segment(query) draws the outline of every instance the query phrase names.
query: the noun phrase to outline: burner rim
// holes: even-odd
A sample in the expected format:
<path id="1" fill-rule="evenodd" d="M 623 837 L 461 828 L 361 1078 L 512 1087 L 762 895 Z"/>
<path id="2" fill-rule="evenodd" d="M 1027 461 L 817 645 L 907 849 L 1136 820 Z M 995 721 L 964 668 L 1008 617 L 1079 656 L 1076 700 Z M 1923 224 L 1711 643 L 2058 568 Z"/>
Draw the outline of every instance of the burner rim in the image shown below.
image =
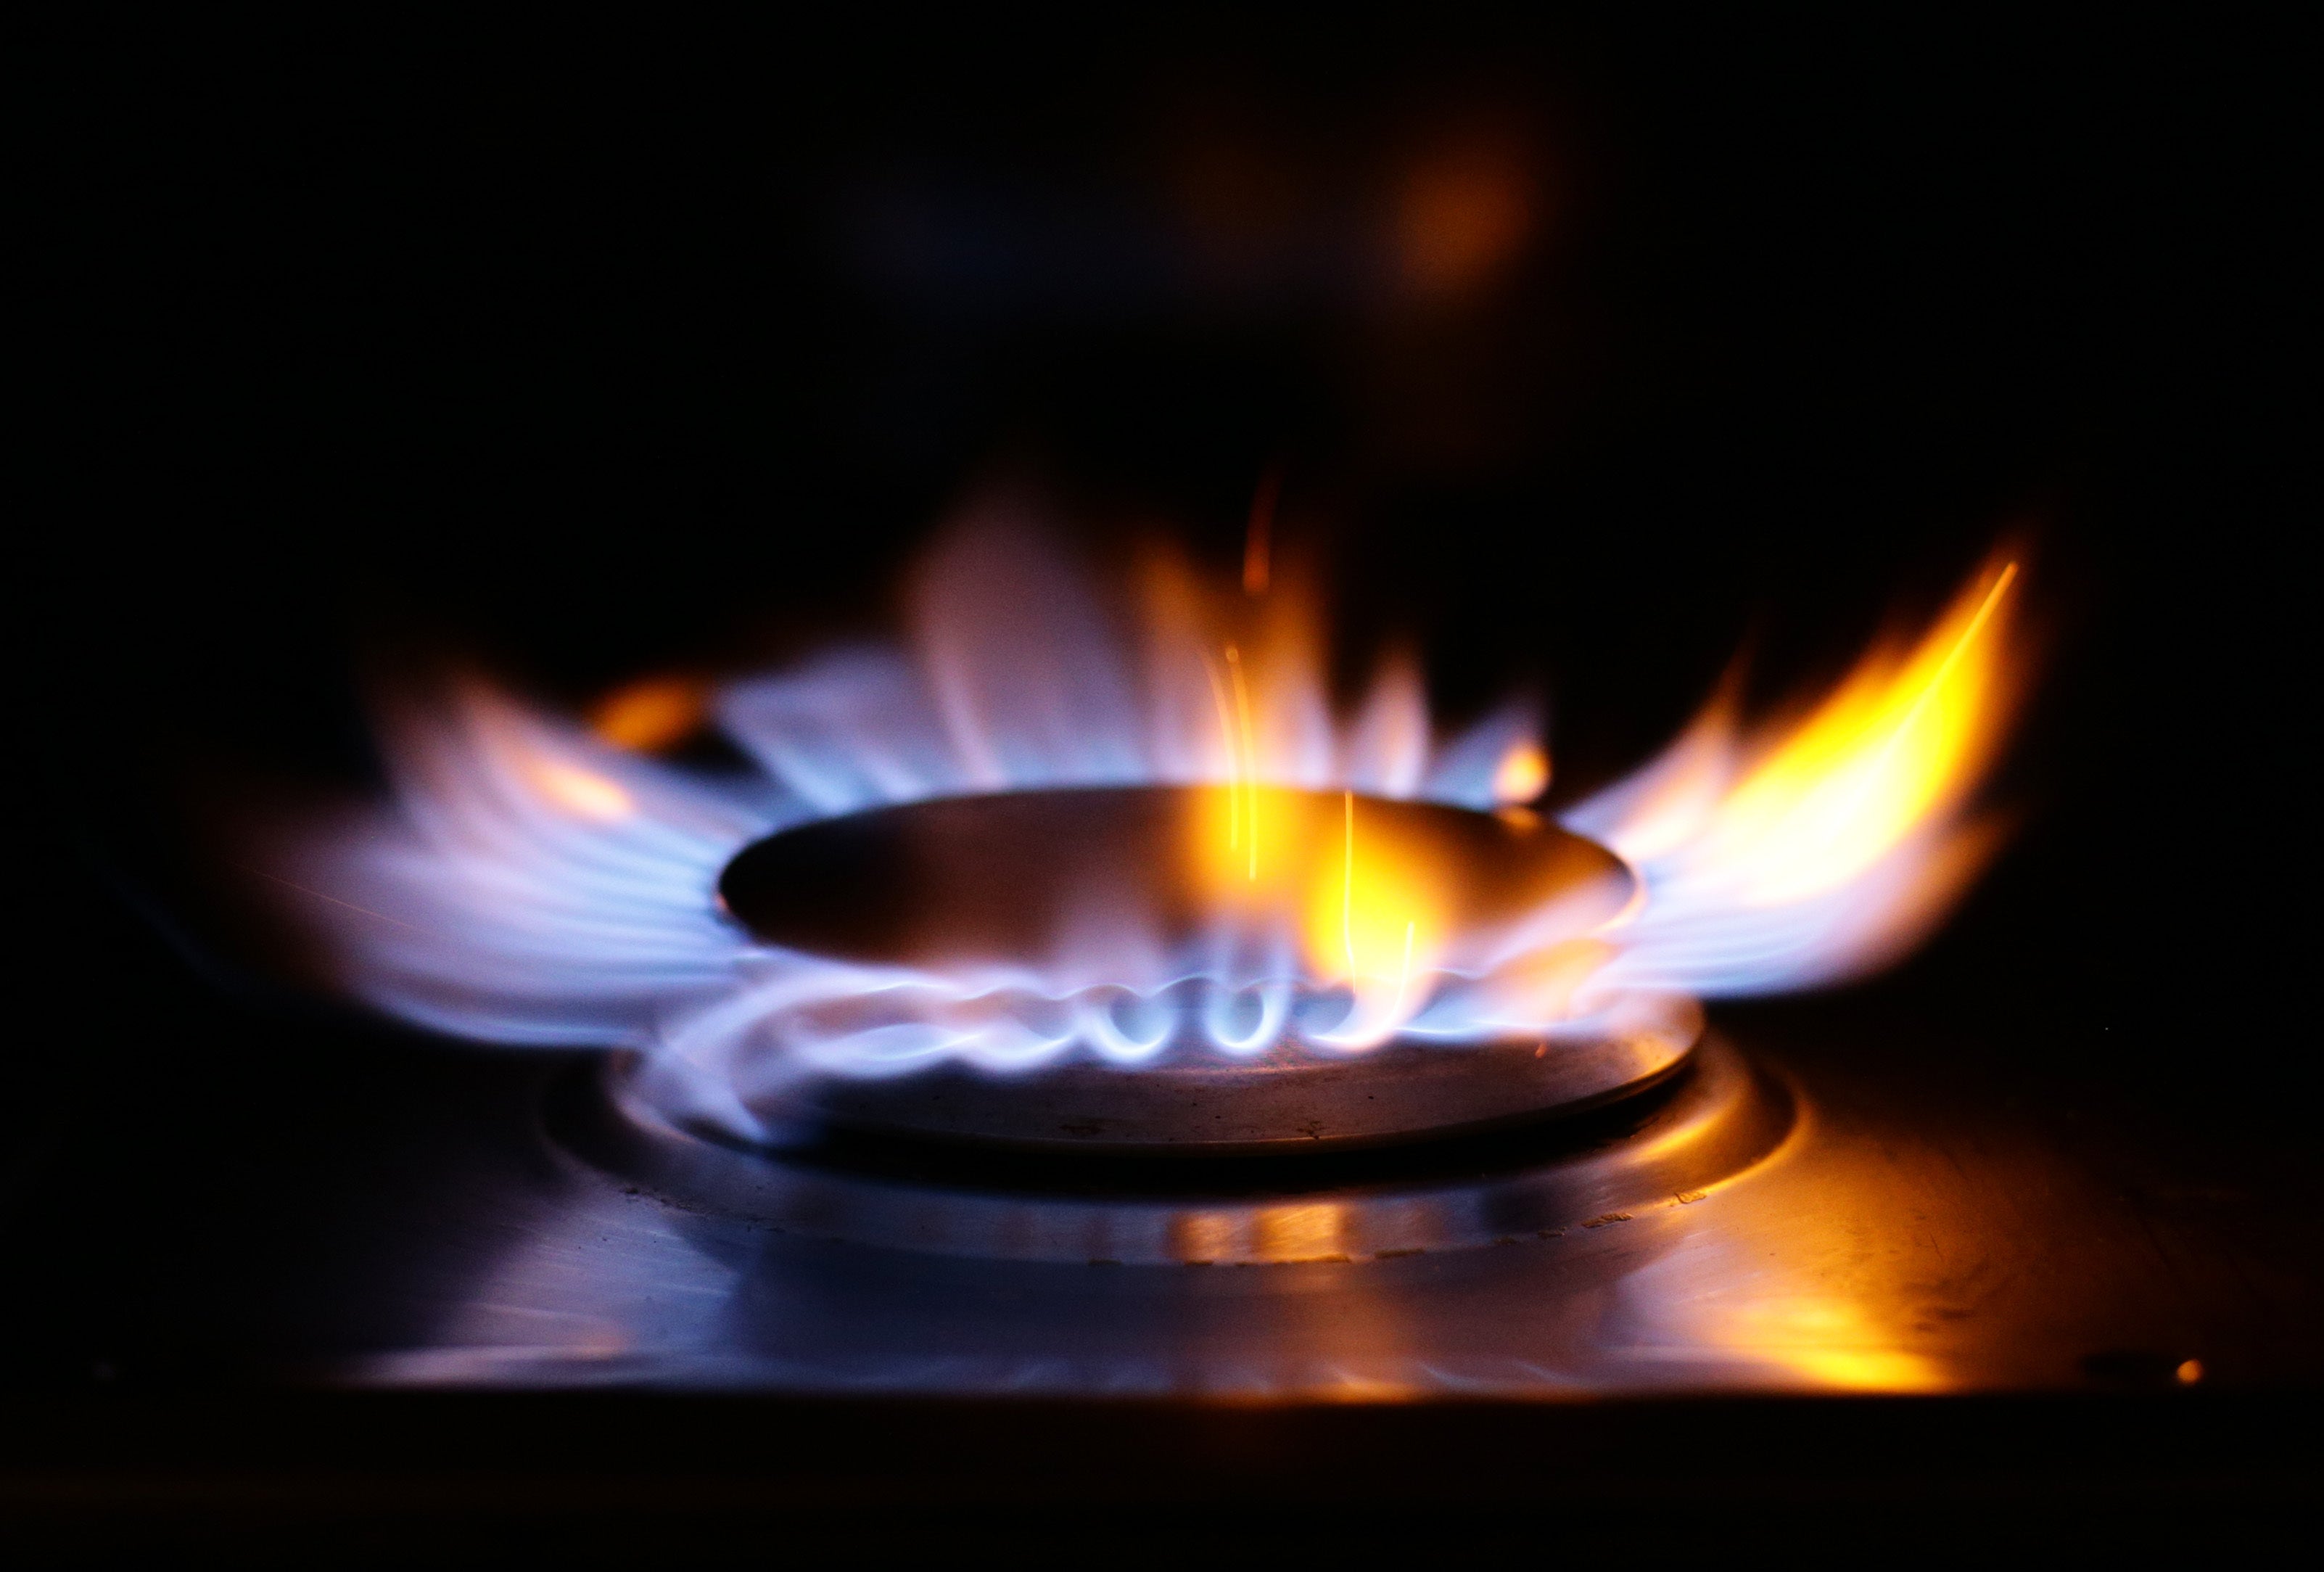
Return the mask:
<path id="1" fill-rule="evenodd" d="M 962 1179 L 902 1165 L 835 1166 L 801 1154 L 716 1140 L 674 1124 L 634 1093 L 635 1062 L 618 1054 L 548 1084 L 541 1121 L 552 1148 L 565 1159 L 686 1212 L 737 1219 L 798 1238 L 939 1255 L 1082 1265 L 1268 1265 L 1362 1262 L 1576 1235 L 1664 1207 L 1690 1205 L 1775 1156 L 1804 1124 L 1797 1091 L 1712 1032 L 1683 1066 L 1646 1095 L 1526 1129 L 1375 1151 L 1256 1158 L 1245 1164 L 1154 1163 L 1176 1180 L 1164 1188 L 1111 1188 L 1070 1159 L 1044 1158 L 1037 1182 L 1004 1167 L 997 1182 Z M 1641 1108 L 1636 1126 L 1607 1132 L 1592 1124 L 1630 1105 Z"/>
<path id="2" fill-rule="evenodd" d="M 786 1112 L 815 1127 L 898 1138 L 1056 1153 L 1088 1152 L 1196 1161 L 1362 1149 L 1453 1139 L 1582 1114 L 1644 1093 L 1685 1069 L 1703 1037 L 1703 1014 L 1692 1000 L 1670 999 L 1653 1019 L 1628 1031 L 1589 1037 L 1443 1044 L 1400 1039 L 1357 1055 L 1230 1060 L 1211 1054 L 1156 1066 L 1123 1067 L 1081 1058 L 1003 1077 L 951 1063 L 893 1080 L 825 1078 L 794 1091 Z"/>

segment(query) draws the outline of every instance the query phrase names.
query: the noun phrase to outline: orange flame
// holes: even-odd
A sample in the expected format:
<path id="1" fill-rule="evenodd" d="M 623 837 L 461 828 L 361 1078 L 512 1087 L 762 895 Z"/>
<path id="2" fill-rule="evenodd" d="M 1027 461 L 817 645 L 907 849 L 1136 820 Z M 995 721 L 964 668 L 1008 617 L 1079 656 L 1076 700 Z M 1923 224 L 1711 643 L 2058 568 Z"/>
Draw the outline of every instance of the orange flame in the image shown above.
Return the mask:
<path id="1" fill-rule="evenodd" d="M 1997 556 L 1916 641 L 1877 644 L 1827 697 L 1789 725 L 1769 726 L 1747 743 L 1738 732 L 1731 685 L 1655 764 L 1566 816 L 1567 824 L 1608 844 L 1645 874 L 1651 899 L 1620 937 L 1628 959 L 1609 968 L 1609 979 L 1713 994 L 1769 992 L 1859 974 L 1898 956 L 1942 916 L 1998 842 L 1992 827 L 1963 819 L 1964 804 L 1998 745 L 2014 704 L 2017 663 L 2010 637 L 2018 562 Z"/>
<path id="2" fill-rule="evenodd" d="M 632 681 L 604 696 L 590 713 L 590 726 L 599 737 L 616 746 L 637 752 L 655 752 L 682 742 L 700 728 L 706 718 L 711 689 L 706 681 L 691 676 L 660 676 Z"/>
<path id="3" fill-rule="evenodd" d="M 1270 584 L 1273 523 L 1281 487 L 1281 467 L 1271 465 L 1261 476 L 1251 504 L 1247 526 L 1242 582 L 1246 595 L 1256 596 L 1266 595 Z"/>
<path id="4" fill-rule="evenodd" d="M 1829 890 L 1859 876 L 1928 819 L 1950 806 L 1974 778 L 1996 736 L 2004 645 L 2000 612 L 2019 569 L 2009 561 L 1969 589 L 1901 662 L 1877 651 L 1794 732 L 1768 752 L 1721 803 L 1715 839 L 1721 855 L 1748 871 L 1748 894 L 1756 903 L 1776 904 Z"/>

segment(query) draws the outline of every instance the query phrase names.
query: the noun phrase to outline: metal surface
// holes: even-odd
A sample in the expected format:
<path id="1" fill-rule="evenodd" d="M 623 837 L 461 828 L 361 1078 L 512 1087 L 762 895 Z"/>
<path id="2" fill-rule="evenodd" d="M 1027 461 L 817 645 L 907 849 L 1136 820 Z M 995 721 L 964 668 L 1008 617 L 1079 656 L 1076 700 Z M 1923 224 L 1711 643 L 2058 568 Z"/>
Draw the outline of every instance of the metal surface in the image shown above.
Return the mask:
<path id="1" fill-rule="evenodd" d="M 1665 1162 L 1671 1126 L 1607 1132 L 1618 1161 L 1569 1152 L 1549 1179 L 1439 1174 L 1442 1187 L 1356 1183 L 1245 1194 L 1214 1208 L 1168 1197 L 977 1191 L 951 1173 L 871 1179 L 860 1170 L 805 1188 L 749 1193 L 666 1171 L 649 1183 L 602 1150 L 595 1161 L 560 1156 L 573 1133 L 533 1127 L 534 1156 L 484 1182 L 440 1172 L 421 1251 L 365 1306 L 426 1306 L 423 1327 L 319 1368 L 362 1383 L 644 1384 L 787 1392 L 1327 1400 L 1711 1392 L 1923 1392 L 2055 1389 L 2160 1381 L 2193 1358 L 2209 1384 L 2319 1368 L 2307 1329 L 2313 1287 L 2264 1262 L 2310 1249 L 2279 1231 L 2256 1243 L 2222 1228 L 2219 1192 L 2177 1203 L 2122 1177 L 2122 1145 L 2076 1154 L 2050 1124 L 2003 1109 L 1990 1079 L 1862 1040 L 1786 1067 L 1793 1123 L 1776 1148 L 1707 1185 Z M 1216 1252 L 1172 1247 L 1155 1217 L 1221 1215 Z M 1185 1265 L 1125 1262 L 1139 1237 Z M 1399 1254 L 1392 1237 L 1445 1244 Z"/>
<path id="2" fill-rule="evenodd" d="M 1063 1158 L 1031 1161 L 892 1142 L 776 1154 L 718 1145 L 668 1125 L 651 1105 L 628 1094 L 623 1077 L 576 1078 L 550 1100 L 549 1124 L 562 1146 L 678 1206 L 801 1237 L 1005 1261 L 1141 1265 L 1275 1265 L 1306 1261 L 1381 1260 L 1563 1235 L 1632 1208 L 1667 1205 L 1676 1194 L 1700 1195 L 1775 1150 L 1791 1124 L 1788 1095 L 1748 1069 L 1730 1048 L 1712 1041 L 1673 1084 L 1600 1114 L 1487 1139 L 1453 1140 L 1423 1151 L 1158 1165 Z"/>
<path id="3" fill-rule="evenodd" d="M 1294 1048 L 1241 1060 L 1193 1052 L 1131 1068 L 1083 1059 L 1002 1077 L 953 1066 L 889 1079 L 828 1079 L 797 1095 L 798 1106 L 832 1127 L 1062 1151 L 1102 1151 L 1197 1156 L 1243 1155 L 1388 1144 L 1481 1130 L 1583 1110 L 1645 1090 L 1683 1067 L 1701 1031 L 1700 1013 L 1676 1002 L 1657 1016 L 1600 1036 L 1495 1044 L 1392 1043 L 1358 1056 L 1323 1060 Z"/>
<path id="4" fill-rule="evenodd" d="M 1201 1197 L 1184 1161 L 1116 1170 L 991 1154 L 838 1151 L 808 1179 L 728 1188 L 757 1159 L 715 1151 L 707 1175 L 672 1172 L 590 1140 L 567 1114 L 594 1105 L 593 1059 L 417 1051 L 412 1042 L 283 1036 L 265 1072 L 353 1077 L 342 1098 L 224 1108 L 195 1134 L 157 1116 L 126 1143 L 103 1121 L 16 1188 L 11 1248 L 52 1318 L 17 1354 L 46 1347 L 120 1382 L 282 1378 L 370 1385 L 650 1386 L 799 1393 L 1351 1400 L 1760 1392 L 1987 1392 L 2153 1385 L 2177 1392 L 2183 1363 L 2200 1362 L 2202 1389 L 2324 1378 L 2315 1337 L 2324 1244 L 2290 1157 L 2162 1138 L 2023 1069 L 2014 1054 L 1913 1032 L 1887 1016 L 1828 1001 L 1746 1017 L 1738 1054 L 1789 1091 L 1790 1133 L 1755 1162 L 1756 1135 L 1711 1161 L 1683 1103 L 1734 1062 L 1714 1031 L 1697 1077 L 1558 1128 L 1431 1147 L 1246 1164 L 1230 1194 Z M 1168 1219 L 1215 1217 L 1216 1250 L 1172 1248 Z M 1135 1264 L 1139 1239 L 1177 1264 Z"/>

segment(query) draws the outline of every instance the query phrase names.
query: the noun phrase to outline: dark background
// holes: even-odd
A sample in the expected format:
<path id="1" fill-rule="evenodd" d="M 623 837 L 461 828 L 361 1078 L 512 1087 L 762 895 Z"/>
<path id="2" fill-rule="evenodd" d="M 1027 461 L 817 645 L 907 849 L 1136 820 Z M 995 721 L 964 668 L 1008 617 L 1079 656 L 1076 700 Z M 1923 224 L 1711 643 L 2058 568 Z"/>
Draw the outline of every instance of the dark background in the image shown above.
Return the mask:
<path id="1" fill-rule="evenodd" d="M 995 476 L 1048 490 L 1093 550 L 1163 527 L 1231 573 L 1257 477 L 1282 466 L 1285 536 L 1323 552 L 1353 633 L 1416 637 L 1452 713 L 1530 678 L 1553 694 L 1562 794 L 1608 778 L 1666 739 L 1748 636 L 1763 699 L 1833 675 L 1892 610 L 1932 608 L 2007 531 L 2033 541 L 2024 594 L 2048 648 L 2040 688 L 1993 800 L 2023 818 L 2015 844 L 1944 936 L 1904 969 L 1817 1009 L 1941 1031 L 2011 1063 L 2169 1107 L 2178 1125 L 2311 1171 L 2307 874 L 2306 476 L 2313 402 L 2288 252 L 2312 180 L 2283 39 L 2121 20 L 1563 22 L 1513 32 L 1434 10 L 1360 27 L 1156 22 L 1102 39 L 995 23 L 944 33 L 899 23 L 847 39 L 567 17 L 486 37 L 466 22 L 19 25 L 24 354 L 15 435 L 14 732 L 23 743 L 17 1041 L 5 1118 L 11 1244 L 57 1288 L 11 1304 L 10 1379 L 62 1386 L 199 1361 L 106 1310 L 124 1279 L 183 1263 L 115 1247 L 108 1219 L 148 1216 L 191 1182 L 255 1258 L 340 1205 L 327 1173 L 392 1151 L 410 1107 L 460 1096 L 477 1058 L 313 1013 L 232 959 L 198 828 L 217 805 L 368 781 L 361 678 L 419 648 L 456 648 L 562 703 L 643 670 L 776 657 L 883 617 L 896 570 L 952 503 Z M 1479 219 L 1468 250 L 1416 250 L 1411 223 L 1447 204 Z"/>

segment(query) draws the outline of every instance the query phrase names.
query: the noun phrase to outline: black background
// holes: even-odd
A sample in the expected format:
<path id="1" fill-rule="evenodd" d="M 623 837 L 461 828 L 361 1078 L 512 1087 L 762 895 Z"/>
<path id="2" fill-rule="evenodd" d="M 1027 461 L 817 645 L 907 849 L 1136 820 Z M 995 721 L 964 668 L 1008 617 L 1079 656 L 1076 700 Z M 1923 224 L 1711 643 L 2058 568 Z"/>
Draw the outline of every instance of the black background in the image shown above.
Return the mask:
<path id="1" fill-rule="evenodd" d="M 1101 38 L 1023 24 L 870 26 L 845 39 L 629 16 L 479 32 L 466 19 L 25 29 L 26 290 L 13 573 L 23 809 L 21 1035 L 7 1120 L 18 1220 L 120 1201 L 122 1151 L 232 1172 L 231 1129 L 304 1129 L 318 1158 L 358 1126 L 391 1142 L 398 1100 L 457 1095 L 452 1053 L 318 1023 L 217 956 L 193 828 L 217 797 L 368 779 L 359 678 L 399 650 L 457 648 L 561 703 L 644 670 L 778 656 L 882 618 L 897 569 L 948 506 L 995 476 L 1049 491 L 1093 550 L 1159 526 L 1230 573 L 1258 475 L 1283 464 L 1286 532 L 1330 560 L 1351 633 L 1416 638 L 1452 712 L 1526 678 L 1552 693 L 1562 793 L 1609 777 L 1668 736 L 1748 635 L 1764 698 L 1831 677 L 1893 610 L 1933 607 L 2006 531 L 2033 541 L 2024 593 L 2047 644 L 2043 680 L 1994 800 L 2023 819 L 2015 846 L 1939 942 L 1844 1007 L 1926 1022 L 2074 1076 L 2144 1087 L 2307 1161 L 2307 732 L 2304 444 L 2313 426 L 2290 248 L 2310 175 L 2284 39 L 2105 16 L 2049 22 L 1809 18 L 1500 26 L 1433 10 L 1359 26 L 1154 20 Z M 1503 269 L 1450 301 L 1404 300 L 1376 278 L 1378 204 L 1414 158 L 1474 143 L 1515 159 L 1533 199 L 1527 240 Z M 40 1321 L 17 1345 L 30 1380 L 85 1369 L 106 1328 Z M 1223 168 L 1230 260 L 1217 263 L 1184 181 Z M 1244 255 L 1233 226 L 1286 190 L 1298 196 Z"/>

